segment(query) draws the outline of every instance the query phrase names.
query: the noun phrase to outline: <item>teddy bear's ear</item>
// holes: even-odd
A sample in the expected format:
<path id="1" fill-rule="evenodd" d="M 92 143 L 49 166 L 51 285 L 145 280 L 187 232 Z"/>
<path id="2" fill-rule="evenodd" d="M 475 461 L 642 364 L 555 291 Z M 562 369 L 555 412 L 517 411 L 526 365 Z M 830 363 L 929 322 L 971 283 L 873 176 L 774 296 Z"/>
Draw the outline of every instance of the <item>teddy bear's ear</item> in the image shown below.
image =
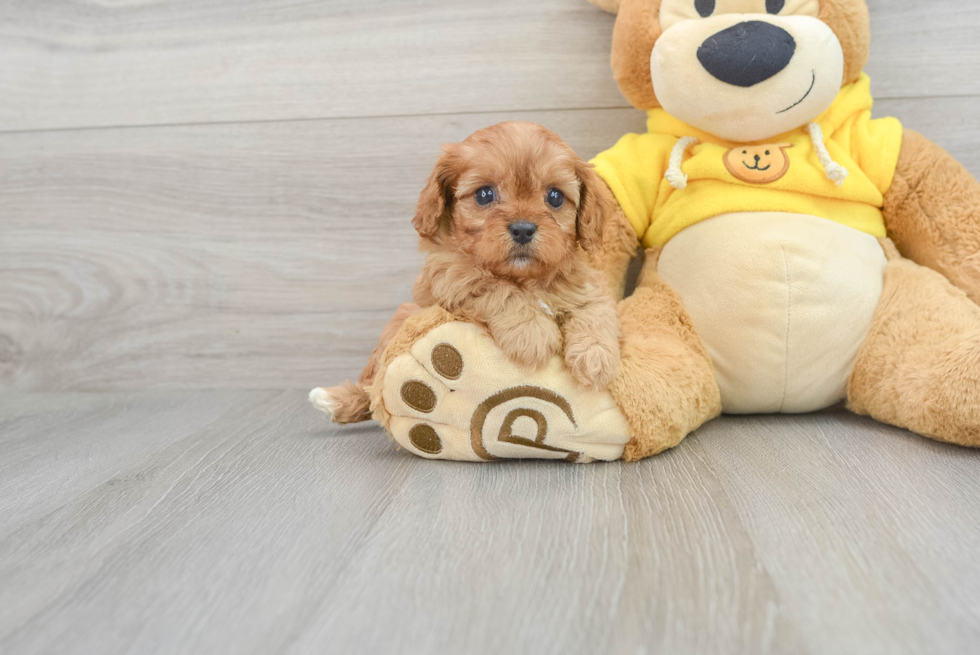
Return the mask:
<path id="1" fill-rule="evenodd" d="M 615 14 L 619 11 L 621 0 L 589 0 L 590 3 L 608 12 Z"/>

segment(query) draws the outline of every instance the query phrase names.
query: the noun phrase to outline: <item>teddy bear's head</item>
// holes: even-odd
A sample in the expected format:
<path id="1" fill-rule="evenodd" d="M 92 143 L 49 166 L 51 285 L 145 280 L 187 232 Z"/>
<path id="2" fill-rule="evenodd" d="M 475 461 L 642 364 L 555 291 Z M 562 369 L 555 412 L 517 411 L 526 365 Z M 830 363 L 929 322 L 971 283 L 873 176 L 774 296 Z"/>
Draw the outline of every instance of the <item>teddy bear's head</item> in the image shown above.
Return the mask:
<path id="1" fill-rule="evenodd" d="M 670 115 L 708 133 L 727 140 L 743 142 L 761 141 L 805 125 L 823 113 L 833 102 L 842 86 L 857 80 L 867 61 L 870 42 L 869 16 L 865 0 L 589 0 L 604 9 L 618 13 L 613 39 L 612 64 L 619 87 L 631 104 L 640 109 L 664 108 Z"/>

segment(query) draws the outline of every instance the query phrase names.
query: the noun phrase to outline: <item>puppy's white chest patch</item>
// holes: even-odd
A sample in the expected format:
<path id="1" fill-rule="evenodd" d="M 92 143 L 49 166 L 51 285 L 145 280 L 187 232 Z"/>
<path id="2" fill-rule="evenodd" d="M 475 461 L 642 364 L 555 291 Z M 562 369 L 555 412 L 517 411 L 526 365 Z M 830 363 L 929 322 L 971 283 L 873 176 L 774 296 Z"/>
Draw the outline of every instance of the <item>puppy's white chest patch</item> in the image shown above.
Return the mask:
<path id="1" fill-rule="evenodd" d="M 858 351 L 868 333 L 881 296 L 886 258 L 876 238 L 830 220 L 806 215 L 775 213 L 741 213 L 718 216 L 685 229 L 666 245 L 658 262 L 659 273 L 681 296 L 699 334 L 711 354 L 726 413 L 799 413 L 819 410 L 843 400 Z"/>

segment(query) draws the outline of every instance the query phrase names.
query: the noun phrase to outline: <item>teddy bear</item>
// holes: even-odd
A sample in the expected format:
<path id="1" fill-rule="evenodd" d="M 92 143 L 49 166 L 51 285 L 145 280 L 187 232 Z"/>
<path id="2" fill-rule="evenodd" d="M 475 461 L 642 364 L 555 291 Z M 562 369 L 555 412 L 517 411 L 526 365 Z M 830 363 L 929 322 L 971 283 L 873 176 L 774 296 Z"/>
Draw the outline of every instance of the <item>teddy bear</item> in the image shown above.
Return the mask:
<path id="1" fill-rule="evenodd" d="M 661 453 L 719 414 L 807 413 L 845 402 L 850 410 L 943 442 L 976 447 L 980 439 L 980 184 L 945 151 L 892 118 L 873 118 L 870 82 L 863 70 L 869 56 L 870 22 L 865 0 L 589 0 L 616 15 L 611 66 L 622 93 L 633 106 L 648 113 L 647 133 L 627 135 L 591 162 L 618 204 L 605 221 L 602 247 L 591 259 L 617 300 L 624 335 L 619 376 L 604 390 L 583 389 L 574 383 L 558 358 L 539 371 L 523 370 L 507 360 L 483 330 L 435 306 L 409 320 L 382 354 L 383 372 L 370 388 L 372 414 L 401 446 L 421 457 L 475 461 L 515 458 L 634 461 Z M 643 267 L 633 295 L 624 298 L 627 269 L 640 244 L 646 250 Z"/>

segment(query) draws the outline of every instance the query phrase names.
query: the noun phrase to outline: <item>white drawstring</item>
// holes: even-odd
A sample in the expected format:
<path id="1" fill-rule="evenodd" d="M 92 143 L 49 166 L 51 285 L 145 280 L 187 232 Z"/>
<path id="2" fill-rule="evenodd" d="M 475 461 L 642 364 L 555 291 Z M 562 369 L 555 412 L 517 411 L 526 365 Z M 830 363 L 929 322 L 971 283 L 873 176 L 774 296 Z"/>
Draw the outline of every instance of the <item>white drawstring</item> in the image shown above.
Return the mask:
<path id="1" fill-rule="evenodd" d="M 681 137 L 673 148 L 669 163 L 669 167 L 665 175 L 669 183 L 677 190 L 682 190 L 686 188 L 688 180 L 688 176 L 682 172 L 682 167 L 683 159 L 687 149 L 700 143 L 699 139 L 692 137 Z"/>
<path id="2" fill-rule="evenodd" d="M 849 171 L 832 159 L 826 146 L 822 129 L 819 124 L 813 122 L 808 125 L 808 129 L 814 149 L 821 164 L 824 168 L 827 177 L 840 188 L 849 175 Z"/>
<path id="3" fill-rule="evenodd" d="M 849 171 L 832 159 L 826 146 L 822 129 L 818 123 L 809 123 L 807 129 L 815 151 L 828 179 L 841 187 L 849 175 Z M 688 177 L 682 170 L 683 159 L 687 150 L 691 147 L 700 143 L 699 139 L 692 137 L 681 137 L 672 149 L 669 166 L 665 176 L 669 183 L 677 190 L 682 190 L 687 187 Z"/>

